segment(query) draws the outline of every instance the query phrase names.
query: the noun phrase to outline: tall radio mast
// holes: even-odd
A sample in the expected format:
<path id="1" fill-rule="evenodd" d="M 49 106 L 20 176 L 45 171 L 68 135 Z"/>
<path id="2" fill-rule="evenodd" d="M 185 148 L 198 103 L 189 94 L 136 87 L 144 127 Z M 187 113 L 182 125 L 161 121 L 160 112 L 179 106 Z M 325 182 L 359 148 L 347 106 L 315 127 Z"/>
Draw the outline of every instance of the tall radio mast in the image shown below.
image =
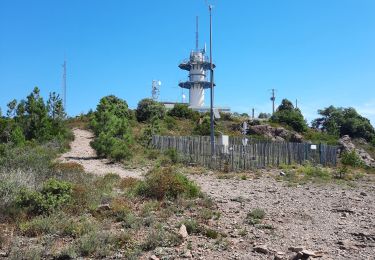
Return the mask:
<path id="1" fill-rule="evenodd" d="M 63 97 L 63 106 L 66 113 L 67 108 L 66 107 L 66 66 L 67 64 L 65 59 L 64 58 L 64 62 L 62 66 L 63 68 L 63 76 L 62 81 Z"/>

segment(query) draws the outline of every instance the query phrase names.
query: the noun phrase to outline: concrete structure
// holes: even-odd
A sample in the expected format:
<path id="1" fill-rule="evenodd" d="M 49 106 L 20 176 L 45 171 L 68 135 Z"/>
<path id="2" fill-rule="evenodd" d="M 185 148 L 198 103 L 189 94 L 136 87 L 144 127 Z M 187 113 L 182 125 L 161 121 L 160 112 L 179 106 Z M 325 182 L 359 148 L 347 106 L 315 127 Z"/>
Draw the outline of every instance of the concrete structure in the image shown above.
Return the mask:
<path id="1" fill-rule="evenodd" d="M 189 105 L 191 109 L 198 110 L 204 107 L 205 89 L 210 88 L 210 82 L 206 78 L 207 72 L 210 68 L 210 63 L 208 57 L 205 55 L 206 51 L 206 47 L 203 49 L 199 49 L 198 42 L 198 17 L 197 20 L 196 45 L 196 50 L 191 51 L 189 59 L 182 61 L 178 68 L 189 71 L 188 81 L 178 83 L 180 87 L 183 88 L 189 89 Z"/>

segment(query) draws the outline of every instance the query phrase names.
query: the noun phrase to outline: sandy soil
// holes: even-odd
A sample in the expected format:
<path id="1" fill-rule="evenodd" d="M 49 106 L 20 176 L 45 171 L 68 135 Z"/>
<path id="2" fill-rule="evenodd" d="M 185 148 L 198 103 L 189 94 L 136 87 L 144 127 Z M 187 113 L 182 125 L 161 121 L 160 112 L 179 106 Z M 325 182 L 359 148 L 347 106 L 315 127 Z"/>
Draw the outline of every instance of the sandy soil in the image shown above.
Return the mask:
<path id="1" fill-rule="evenodd" d="M 88 172 L 99 175 L 104 175 L 108 173 L 113 173 L 117 174 L 122 177 L 127 177 L 142 178 L 144 170 L 128 170 L 124 168 L 121 164 L 117 163 L 113 163 L 106 159 L 98 158 L 94 149 L 89 145 L 93 138 L 93 134 L 89 131 L 80 129 L 72 129 L 75 137 L 74 141 L 70 144 L 71 150 L 61 156 L 60 160 L 63 162 L 75 162 L 81 164 L 84 168 L 86 172 Z"/>

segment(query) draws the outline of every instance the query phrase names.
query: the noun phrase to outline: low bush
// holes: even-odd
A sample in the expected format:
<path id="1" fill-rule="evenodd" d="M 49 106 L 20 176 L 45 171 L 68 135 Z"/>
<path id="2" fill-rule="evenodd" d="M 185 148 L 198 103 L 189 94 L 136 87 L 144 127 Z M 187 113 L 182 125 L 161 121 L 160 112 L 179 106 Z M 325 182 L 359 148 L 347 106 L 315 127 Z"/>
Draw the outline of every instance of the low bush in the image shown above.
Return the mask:
<path id="1" fill-rule="evenodd" d="M 170 247 L 180 245 L 182 242 L 182 238 L 177 234 L 173 232 L 167 231 L 160 226 L 155 228 L 149 233 L 141 247 L 142 247 L 142 249 L 147 251 L 155 249 L 157 247 Z"/>
<path id="2" fill-rule="evenodd" d="M 196 125 L 194 129 L 193 130 L 193 134 L 196 135 L 205 136 L 209 136 L 210 134 L 210 117 L 206 117 L 208 116 L 204 117 L 201 123 Z"/>
<path id="3" fill-rule="evenodd" d="M 363 165 L 363 163 L 361 159 L 356 153 L 354 150 L 350 152 L 343 152 L 341 155 L 341 163 L 346 166 L 358 167 L 362 167 Z"/>
<path id="4" fill-rule="evenodd" d="M 153 199 L 161 200 L 165 198 L 174 199 L 180 196 L 185 196 L 190 198 L 194 198 L 199 196 L 200 192 L 199 188 L 194 182 L 190 181 L 187 177 L 182 174 L 177 172 L 173 167 L 168 167 L 164 168 L 156 168 L 152 170 L 147 174 L 144 182 L 141 182 L 137 189 L 137 193 L 142 196 Z"/>
<path id="5" fill-rule="evenodd" d="M 179 161 L 179 157 L 178 153 L 176 149 L 171 148 L 167 150 L 164 153 L 165 156 L 170 159 L 172 163 L 177 163 Z"/>
<path id="6" fill-rule="evenodd" d="M 164 120 L 164 122 L 168 130 L 174 130 L 178 129 L 178 127 L 176 119 L 174 119 L 174 118 L 170 116 L 166 116 Z"/>
<path id="7" fill-rule="evenodd" d="M 331 179 L 332 177 L 332 175 L 328 170 L 318 166 L 313 166 L 308 164 L 299 168 L 299 171 L 305 175 L 304 178 L 307 179 L 319 180 L 323 181 L 327 181 Z"/>
<path id="8" fill-rule="evenodd" d="M 42 191 L 37 191 L 22 189 L 18 195 L 16 202 L 17 206 L 27 210 L 27 212 L 34 214 L 45 214 L 49 213 L 70 201 L 72 193 L 72 184 L 68 182 L 63 181 L 59 181 L 55 179 L 49 179 L 43 186 Z"/>
<path id="9" fill-rule="evenodd" d="M 199 225 L 197 221 L 193 219 L 187 219 L 182 221 L 178 224 L 178 227 L 180 227 L 183 223 L 186 227 L 186 229 L 189 235 L 201 233 L 202 229 Z"/>
<path id="10" fill-rule="evenodd" d="M 158 102 L 151 99 L 142 99 L 138 104 L 136 111 L 136 117 L 139 122 L 143 122 L 148 121 L 155 118 L 159 119 L 163 119 L 165 116 L 166 111 L 164 105 Z"/>
<path id="11" fill-rule="evenodd" d="M 264 210 L 259 208 L 256 208 L 249 212 L 246 217 L 246 222 L 252 225 L 259 224 L 263 218 L 264 218 L 266 214 Z"/>

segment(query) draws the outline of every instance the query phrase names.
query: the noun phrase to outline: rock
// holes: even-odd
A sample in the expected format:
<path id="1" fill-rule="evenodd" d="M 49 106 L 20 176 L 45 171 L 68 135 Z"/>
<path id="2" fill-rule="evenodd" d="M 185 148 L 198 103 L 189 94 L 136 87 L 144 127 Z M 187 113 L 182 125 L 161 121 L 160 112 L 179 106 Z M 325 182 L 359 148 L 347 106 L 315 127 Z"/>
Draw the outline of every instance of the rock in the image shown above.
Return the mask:
<path id="1" fill-rule="evenodd" d="M 262 245 L 258 245 L 260 246 L 255 246 L 253 249 L 254 252 L 256 252 L 264 254 L 268 254 L 269 252 L 269 250 L 265 247 L 267 246 Z"/>
<path id="2" fill-rule="evenodd" d="M 289 247 L 288 250 L 296 253 L 300 252 L 304 250 L 304 248 L 300 246 L 296 246 L 298 247 Z"/>
<path id="3" fill-rule="evenodd" d="M 153 255 L 149 258 L 152 260 L 159 260 L 159 258 L 155 255 Z"/>
<path id="4" fill-rule="evenodd" d="M 283 252 L 277 252 L 274 256 L 274 260 L 283 260 L 285 256 L 285 253 Z"/>
<path id="5" fill-rule="evenodd" d="M 315 252 L 314 252 L 310 250 L 305 250 L 307 249 L 301 251 L 302 254 L 307 256 L 316 257 L 316 256 Z"/>
<path id="6" fill-rule="evenodd" d="M 255 125 L 253 126 L 249 126 L 248 130 L 250 134 L 256 134 L 264 136 L 271 139 L 275 141 L 284 141 L 288 139 L 292 142 L 302 142 L 303 140 L 303 136 L 293 131 L 290 131 L 282 127 L 274 127 L 267 125 Z"/>
<path id="7" fill-rule="evenodd" d="M 193 257 L 190 250 L 188 250 L 184 253 L 183 257 L 184 255 L 184 258 L 192 258 Z"/>
<path id="8" fill-rule="evenodd" d="M 279 176 L 285 176 L 286 175 L 285 172 L 281 171 L 279 174 L 281 175 Z"/>
<path id="9" fill-rule="evenodd" d="M 186 238 L 188 237 L 188 233 L 185 225 L 183 224 L 182 224 L 179 230 L 179 233 L 182 238 Z"/>
<path id="10" fill-rule="evenodd" d="M 368 195 L 364 192 L 360 192 L 360 195 L 362 196 L 366 196 Z"/>
<path id="11" fill-rule="evenodd" d="M 4 251 L 0 251 L 0 257 L 7 257 L 8 255 L 8 253 Z"/>
<path id="12" fill-rule="evenodd" d="M 110 205 L 108 204 L 102 204 L 98 206 L 97 211 L 107 211 L 111 209 Z"/>
<path id="13" fill-rule="evenodd" d="M 375 160 L 371 157 L 372 156 L 365 151 L 365 150 L 358 148 L 357 149 L 351 140 L 351 138 L 347 135 L 345 135 L 339 139 L 339 142 L 341 153 L 344 152 L 350 152 L 355 151 L 355 152 L 366 166 L 375 168 Z M 364 139 L 363 141 L 367 144 Z"/>

